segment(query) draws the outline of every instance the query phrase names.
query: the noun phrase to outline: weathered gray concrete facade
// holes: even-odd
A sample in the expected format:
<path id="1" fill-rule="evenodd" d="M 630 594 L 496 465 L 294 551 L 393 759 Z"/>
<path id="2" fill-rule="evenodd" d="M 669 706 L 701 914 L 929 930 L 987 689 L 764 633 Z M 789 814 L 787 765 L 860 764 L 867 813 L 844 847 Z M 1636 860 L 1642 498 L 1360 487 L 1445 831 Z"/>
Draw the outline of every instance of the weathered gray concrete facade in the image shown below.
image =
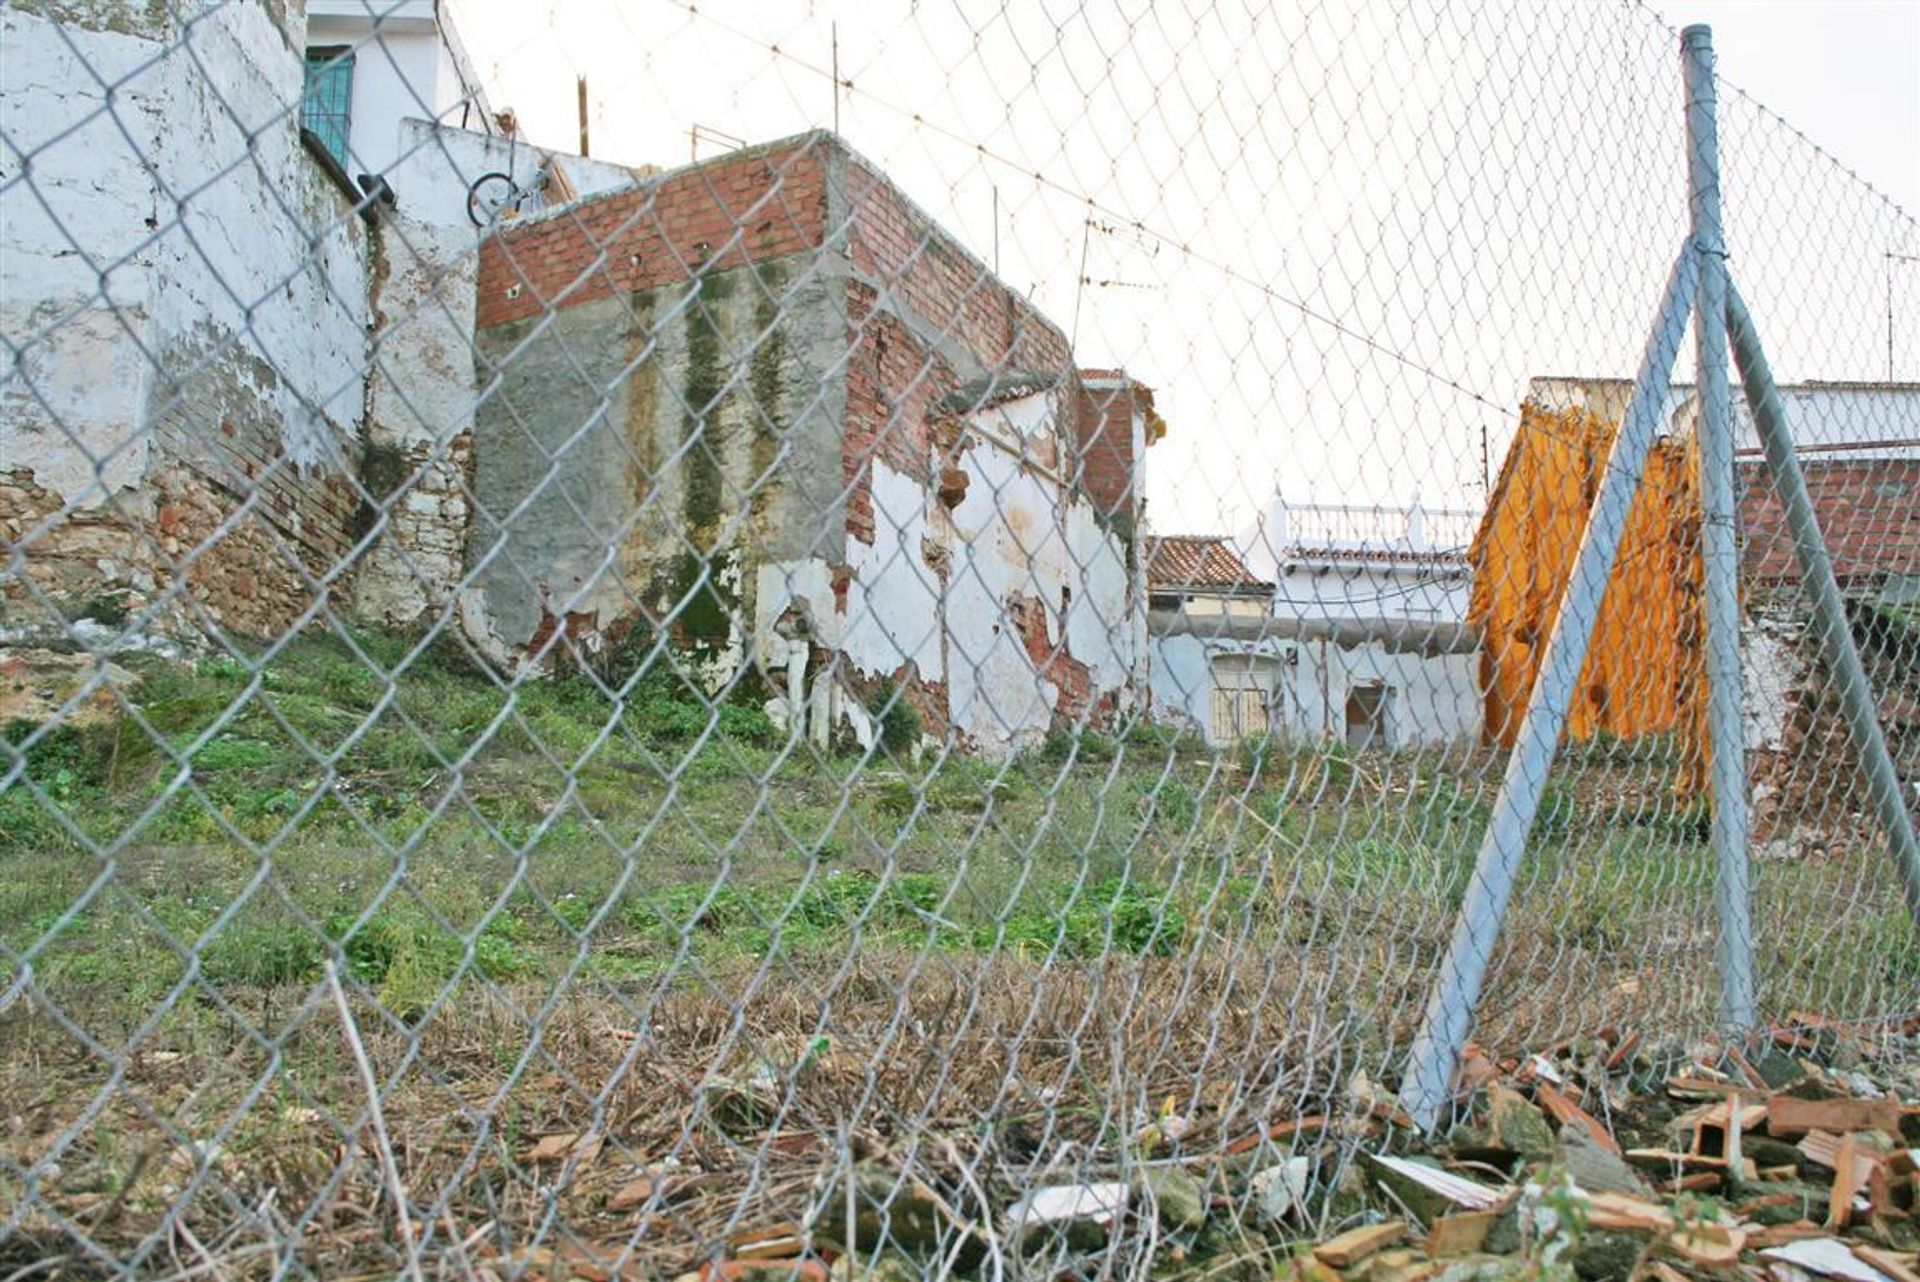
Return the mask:
<path id="1" fill-rule="evenodd" d="M 477 511 L 468 543 L 471 587 L 484 603 L 486 635 L 502 655 L 533 648 L 553 618 L 592 619 L 585 635 L 620 632 L 617 620 L 642 620 L 712 654 L 727 649 L 734 613 L 753 609 L 743 561 L 816 557 L 845 561 L 841 425 L 846 388 L 833 369 L 846 358 L 844 295 L 818 249 L 769 262 L 746 265 L 484 329 L 476 340 L 482 370 L 497 376 L 475 413 L 474 493 Z"/>

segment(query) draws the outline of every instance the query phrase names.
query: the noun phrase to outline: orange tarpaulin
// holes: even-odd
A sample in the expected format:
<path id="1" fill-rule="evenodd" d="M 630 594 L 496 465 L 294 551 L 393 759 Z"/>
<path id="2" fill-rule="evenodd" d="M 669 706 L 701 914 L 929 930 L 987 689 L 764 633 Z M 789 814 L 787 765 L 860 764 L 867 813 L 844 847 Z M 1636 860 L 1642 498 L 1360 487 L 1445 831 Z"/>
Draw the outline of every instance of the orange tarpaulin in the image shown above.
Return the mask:
<path id="1" fill-rule="evenodd" d="M 1667 438 L 1652 446 L 1569 715 L 1567 735 L 1576 741 L 1602 734 L 1622 738 L 1677 732 L 1703 747 L 1705 689 L 1697 469 L 1690 444 Z M 1482 636 L 1481 663 L 1487 742 L 1512 747 L 1564 591 L 1617 427 L 1583 409 L 1551 411 L 1530 403 L 1522 408 L 1521 424 L 1470 552 L 1474 570 L 1469 618 Z M 1688 753 L 1682 791 L 1696 792 L 1704 781 L 1704 751 Z"/>

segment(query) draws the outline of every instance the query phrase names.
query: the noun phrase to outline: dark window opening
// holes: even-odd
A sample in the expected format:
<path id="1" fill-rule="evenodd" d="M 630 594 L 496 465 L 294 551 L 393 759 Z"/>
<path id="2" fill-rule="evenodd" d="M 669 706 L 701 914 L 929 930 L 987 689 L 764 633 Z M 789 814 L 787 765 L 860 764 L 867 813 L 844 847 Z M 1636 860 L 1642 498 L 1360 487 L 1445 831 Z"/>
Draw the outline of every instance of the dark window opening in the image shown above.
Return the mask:
<path id="1" fill-rule="evenodd" d="M 1357 749 L 1393 747 L 1390 741 L 1390 712 L 1393 691 L 1382 682 L 1368 681 L 1350 687 L 1346 708 L 1346 739 L 1349 747 Z"/>

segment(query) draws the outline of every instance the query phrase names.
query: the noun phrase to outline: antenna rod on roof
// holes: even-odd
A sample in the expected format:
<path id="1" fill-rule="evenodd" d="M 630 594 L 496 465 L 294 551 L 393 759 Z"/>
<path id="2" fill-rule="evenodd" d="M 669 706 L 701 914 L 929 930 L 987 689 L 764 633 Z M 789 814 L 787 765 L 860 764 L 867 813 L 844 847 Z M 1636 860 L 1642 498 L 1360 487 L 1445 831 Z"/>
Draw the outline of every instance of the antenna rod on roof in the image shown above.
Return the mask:
<path id="1" fill-rule="evenodd" d="M 1920 255 L 1911 255 L 1888 251 L 1884 254 L 1887 261 L 1886 315 L 1887 345 L 1887 380 L 1890 384 L 1896 381 L 1895 362 L 1894 268 L 1900 265 L 1920 264 Z"/>
<path id="2" fill-rule="evenodd" d="M 587 77 L 583 74 L 577 77 L 577 103 L 579 138 L 578 154 L 584 158 L 590 156 L 589 139 L 589 101 Z"/>

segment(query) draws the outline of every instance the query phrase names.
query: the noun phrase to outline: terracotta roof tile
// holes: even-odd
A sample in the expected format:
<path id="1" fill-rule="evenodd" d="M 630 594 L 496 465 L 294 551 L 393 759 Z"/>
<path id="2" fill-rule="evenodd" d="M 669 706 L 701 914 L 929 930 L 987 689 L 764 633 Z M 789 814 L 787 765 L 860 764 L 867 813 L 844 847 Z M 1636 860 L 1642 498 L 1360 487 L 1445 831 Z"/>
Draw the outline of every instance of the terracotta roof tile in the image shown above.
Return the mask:
<path id="1" fill-rule="evenodd" d="M 1226 538 L 1217 536 L 1160 536 L 1145 539 L 1146 578 L 1150 588 L 1188 589 L 1199 588 L 1250 590 L 1268 590 L 1272 585 L 1253 574 Z"/>

